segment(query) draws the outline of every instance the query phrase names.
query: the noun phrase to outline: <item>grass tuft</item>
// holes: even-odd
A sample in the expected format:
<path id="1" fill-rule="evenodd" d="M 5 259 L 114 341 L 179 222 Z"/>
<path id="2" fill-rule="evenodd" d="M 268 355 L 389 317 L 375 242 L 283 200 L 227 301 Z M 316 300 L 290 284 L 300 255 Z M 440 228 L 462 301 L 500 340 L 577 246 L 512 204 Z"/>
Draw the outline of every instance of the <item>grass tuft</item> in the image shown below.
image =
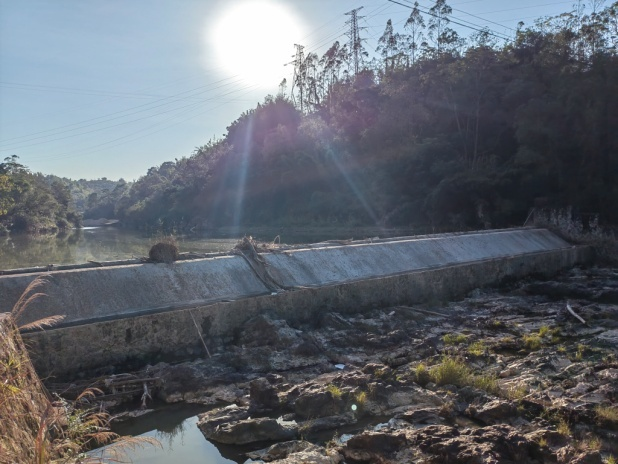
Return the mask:
<path id="1" fill-rule="evenodd" d="M 468 348 L 468 352 L 473 355 L 476 356 L 480 356 L 484 355 L 487 350 L 487 346 L 486 345 L 482 340 L 478 340 L 471 344 Z"/>
<path id="2" fill-rule="evenodd" d="M 443 336 L 443 340 L 444 344 L 448 346 L 461 344 L 466 342 L 468 338 L 466 335 L 462 334 L 447 334 Z"/>
<path id="3" fill-rule="evenodd" d="M 536 351 L 540 349 L 542 344 L 542 342 L 541 337 L 537 334 L 529 334 L 527 335 L 523 335 L 523 340 L 525 348 L 530 351 Z"/>
<path id="4" fill-rule="evenodd" d="M 464 362 L 457 358 L 446 356 L 441 363 L 432 367 L 430 370 L 431 379 L 439 386 L 446 385 L 464 386 L 469 384 L 471 372 L 467 365 Z"/>
<path id="5" fill-rule="evenodd" d="M 337 386 L 333 384 L 329 384 L 327 387 L 327 390 L 335 400 L 337 400 L 341 399 L 343 393 L 341 389 Z"/>
<path id="6" fill-rule="evenodd" d="M 598 421 L 603 422 L 608 422 L 618 424 L 618 406 L 608 406 L 598 405 L 595 409 L 595 413 Z"/>

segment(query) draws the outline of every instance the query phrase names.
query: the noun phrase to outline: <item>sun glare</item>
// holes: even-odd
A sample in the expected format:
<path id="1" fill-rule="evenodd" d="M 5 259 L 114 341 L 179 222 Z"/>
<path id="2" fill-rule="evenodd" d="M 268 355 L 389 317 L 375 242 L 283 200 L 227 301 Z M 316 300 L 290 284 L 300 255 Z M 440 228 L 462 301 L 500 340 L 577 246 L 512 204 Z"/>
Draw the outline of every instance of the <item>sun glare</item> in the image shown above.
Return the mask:
<path id="1" fill-rule="evenodd" d="M 289 72 L 283 65 L 292 61 L 294 52 L 294 44 L 299 42 L 303 35 L 301 21 L 288 7 L 273 0 L 247 0 L 226 8 L 217 20 L 210 33 L 209 42 L 213 44 L 218 64 L 222 66 L 230 75 L 237 75 L 252 84 L 257 84 L 263 87 L 276 87 Z"/>

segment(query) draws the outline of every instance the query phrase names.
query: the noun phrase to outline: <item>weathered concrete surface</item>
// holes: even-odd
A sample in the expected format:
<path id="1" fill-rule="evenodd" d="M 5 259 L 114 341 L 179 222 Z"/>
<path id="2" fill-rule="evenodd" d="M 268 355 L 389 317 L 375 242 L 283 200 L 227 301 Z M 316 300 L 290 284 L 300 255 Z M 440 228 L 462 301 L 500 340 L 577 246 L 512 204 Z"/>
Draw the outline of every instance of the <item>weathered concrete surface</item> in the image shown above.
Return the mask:
<path id="1" fill-rule="evenodd" d="M 56 271 L 46 274 L 38 273 L 0 276 L 0 312 L 9 311 L 29 283 L 39 275 L 44 275 L 48 282 L 43 291 L 47 296 L 34 302 L 20 320 L 21 324 L 55 315 L 66 315 L 62 325 L 77 324 L 112 318 L 132 317 L 137 315 L 202 305 L 219 301 L 245 298 L 271 293 L 272 282 L 265 284 L 242 256 L 228 256 L 177 262 L 173 264 L 141 264 L 110 267 Z M 511 229 L 493 231 L 400 238 L 372 243 L 355 243 L 337 246 L 328 245 L 261 254 L 267 273 L 281 288 L 318 287 L 406 273 L 430 268 L 547 251 L 569 249 L 569 244 L 545 229 Z"/>
<path id="2" fill-rule="evenodd" d="M 0 301 L 0 312 L 9 311 L 29 283 L 39 275 L 43 275 L 47 282 L 40 290 L 47 295 L 29 306 L 18 322 L 22 324 L 53 315 L 66 315 L 62 325 L 93 320 L 167 310 L 229 299 L 250 297 L 270 292 L 249 268 L 244 258 L 237 256 L 223 256 L 215 258 L 179 262 L 172 264 L 146 264 L 52 272 L 47 274 L 34 274 L 0 276 L 0 290 L 2 294 Z"/>
<path id="3" fill-rule="evenodd" d="M 50 330 L 43 332 L 25 334 L 35 364 L 41 375 L 68 379 L 83 375 L 110 373 L 116 370 L 133 369 L 162 360 L 180 360 L 204 355 L 204 350 L 195 326 L 198 325 L 211 352 L 218 352 L 238 337 L 238 331 L 250 318 L 265 312 L 279 319 L 286 319 L 292 323 L 314 321 L 322 311 L 335 309 L 339 312 L 357 312 L 380 306 L 407 304 L 434 299 L 445 301 L 463 295 L 472 289 L 496 284 L 507 279 L 517 279 L 533 273 L 548 275 L 590 259 L 590 250 L 585 247 L 570 247 L 548 251 L 447 266 L 370 279 L 327 285 L 317 288 L 305 288 L 227 302 L 222 302 L 191 308 Z"/>
<path id="4" fill-rule="evenodd" d="M 511 229 L 460 234 L 444 234 L 419 238 L 408 238 L 376 243 L 344 246 L 333 248 L 303 249 L 263 255 L 273 277 L 285 287 L 314 286 L 359 280 L 435 267 L 552 250 L 569 247 L 568 243 L 546 229 Z"/>

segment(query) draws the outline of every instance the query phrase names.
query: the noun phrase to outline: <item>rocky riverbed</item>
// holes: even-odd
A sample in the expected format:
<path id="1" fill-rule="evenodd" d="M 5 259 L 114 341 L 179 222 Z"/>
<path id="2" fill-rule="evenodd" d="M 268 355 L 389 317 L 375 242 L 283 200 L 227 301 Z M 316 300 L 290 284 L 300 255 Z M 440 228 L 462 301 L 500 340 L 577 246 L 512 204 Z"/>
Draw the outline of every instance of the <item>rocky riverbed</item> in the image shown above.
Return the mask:
<path id="1" fill-rule="evenodd" d="M 618 452 L 618 268 L 575 268 L 549 281 L 529 279 L 495 290 L 476 290 L 459 302 L 380 308 L 350 316 L 327 310 L 312 325 L 295 327 L 264 314 L 249 321 L 237 335 L 235 344 L 209 358 L 176 365 L 159 364 L 148 368 L 148 373 L 162 379 L 157 395 L 167 403 L 182 402 L 218 405 L 200 416 L 199 427 L 206 438 L 216 443 L 247 446 L 247 462 L 308 463 L 611 463 Z"/>

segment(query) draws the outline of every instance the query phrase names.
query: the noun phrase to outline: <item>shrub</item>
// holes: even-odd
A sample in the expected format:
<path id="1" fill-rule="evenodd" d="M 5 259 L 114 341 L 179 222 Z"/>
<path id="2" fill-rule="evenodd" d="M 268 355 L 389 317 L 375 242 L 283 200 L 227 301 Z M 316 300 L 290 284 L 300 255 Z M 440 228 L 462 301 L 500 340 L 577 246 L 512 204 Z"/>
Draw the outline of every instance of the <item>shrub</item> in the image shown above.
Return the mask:
<path id="1" fill-rule="evenodd" d="M 149 257 L 151 261 L 159 263 L 171 263 L 177 260 L 179 256 L 179 251 L 174 236 L 169 236 L 163 238 L 151 247 L 149 253 Z"/>
<path id="2" fill-rule="evenodd" d="M 431 368 L 430 373 L 431 379 L 438 385 L 448 385 L 463 386 L 468 385 L 471 375 L 470 370 L 464 362 L 456 358 L 450 357 L 445 357 L 441 363 Z"/>
<path id="3" fill-rule="evenodd" d="M 500 389 L 498 385 L 497 379 L 495 375 L 487 374 L 489 375 L 473 375 L 471 378 L 471 385 L 477 388 L 485 391 L 491 394 L 496 395 L 500 393 Z"/>
<path id="4" fill-rule="evenodd" d="M 484 342 L 480 340 L 471 344 L 468 348 L 468 352 L 473 355 L 476 356 L 482 356 L 485 352 L 487 348 Z"/>
<path id="5" fill-rule="evenodd" d="M 525 335 L 523 336 L 523 340 L 525 348 L 531 351 L 536 351 L 540 349 L 541 347 L 541 342 L 542 344 L 541 337 L 537 334 L 528 334 L 530 335 Z"/>
<path id="6" fill-rule="evenodd" d="M 416 366 L 415 370 L 415 374 L 416 382 L 420 385 L 424 387 L 431 380 L 431 376 L 425 364 L 421 363 Z"/>

